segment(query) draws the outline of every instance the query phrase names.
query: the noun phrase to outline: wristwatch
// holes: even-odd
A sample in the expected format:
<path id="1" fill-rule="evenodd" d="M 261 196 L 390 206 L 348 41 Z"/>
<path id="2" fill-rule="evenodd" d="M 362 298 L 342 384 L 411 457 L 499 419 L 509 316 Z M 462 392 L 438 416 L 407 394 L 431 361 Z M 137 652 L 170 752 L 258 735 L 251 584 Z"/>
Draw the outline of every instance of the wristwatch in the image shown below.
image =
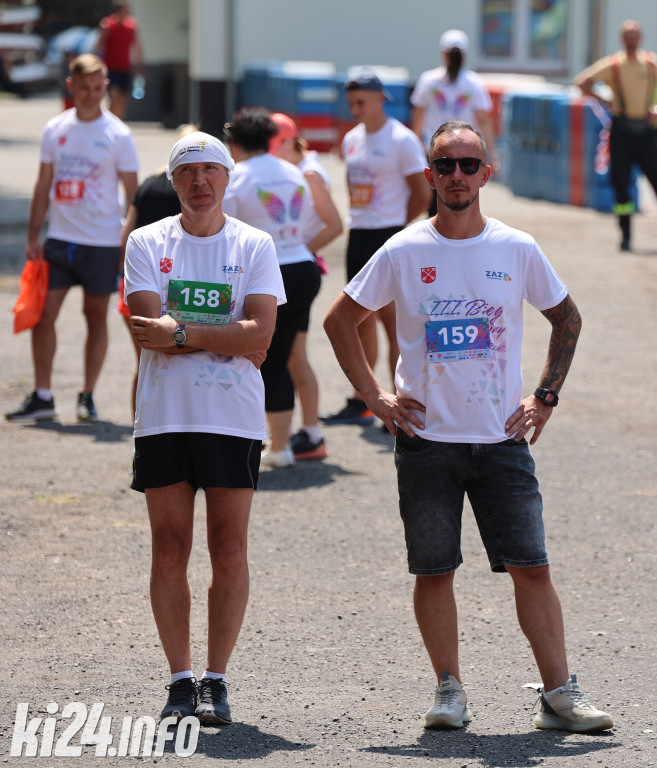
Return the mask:
<path id="1" fill-rule="evenodd" d="M 546 405 L 552 407 L 557 407 L 559 400 L 558 394 L 553 390 L 545 387 L 539 387 L 534 391 L 534 396 L 540 400 Z"/>
<path id="2" fill-rule="evenodd" d="M 175 343 L 178 348 L 182 348 L 186 342 L 187 336 L 184 324 L 179 324 L 173 334 L 173 339 Z"/>

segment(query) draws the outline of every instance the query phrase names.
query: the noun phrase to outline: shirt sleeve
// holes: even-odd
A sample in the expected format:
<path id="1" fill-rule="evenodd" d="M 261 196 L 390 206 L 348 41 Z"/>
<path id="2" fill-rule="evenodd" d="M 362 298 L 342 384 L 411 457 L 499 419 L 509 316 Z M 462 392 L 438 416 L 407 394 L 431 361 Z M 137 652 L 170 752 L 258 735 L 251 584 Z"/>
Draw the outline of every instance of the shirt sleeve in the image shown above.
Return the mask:
<path id="1" fill-rule="evenodd" d="M 399 152 L 398 156 L 400 173 L 405 177 L 418 173 L 422 173 L 427 166 L 427 162 L 423 147 L 418 137 L 414 134 L 409 132 L 404 135 L 403 140 L 399 144 Z"/>
<path id="2" fill-rule="evenodd" d="M 422 73 L 419 78 L 413 91 L 410 97 L 411 104 L 415 107 L 426 108 L 428 105 L 428 95 L 429 91 L 427 83 L 428 83 L 428 79 L 426 73 Z"/>
<path id="3" fill-rule="evenodd" d="M 531 248 L 526 275 L 526 297 L 528 302 L 538 310 L 542 311 L 553 308 L 563 301 L 569 293 L 565 284 L 556 272 L 539 246 L 533 241 Z"/>
<path id="4" fill-rule="evenodd" d="M 347 285 L 344 289 L 345 293 L 356 302 L 370 311 L 375 311 L 388 304 L 396 298 L 396 290 L 398 283 L 387 246 L 385 244 L 375 253 L 358 273 Z"/>

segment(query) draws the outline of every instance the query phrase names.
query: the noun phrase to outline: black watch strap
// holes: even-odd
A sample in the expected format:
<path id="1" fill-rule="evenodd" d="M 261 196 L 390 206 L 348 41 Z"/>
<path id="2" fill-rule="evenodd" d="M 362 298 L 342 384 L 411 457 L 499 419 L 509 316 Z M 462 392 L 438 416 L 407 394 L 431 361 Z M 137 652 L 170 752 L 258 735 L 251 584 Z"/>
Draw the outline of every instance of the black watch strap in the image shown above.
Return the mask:
<path id="1" fill-rule="evenodd" d="M 534 391 L 534 396 L 541 400 L 544 404 L 551 407 L 557 407 L 559 400 L 558 394 L 554 390 L 544 387 L 539 387 Z"/>

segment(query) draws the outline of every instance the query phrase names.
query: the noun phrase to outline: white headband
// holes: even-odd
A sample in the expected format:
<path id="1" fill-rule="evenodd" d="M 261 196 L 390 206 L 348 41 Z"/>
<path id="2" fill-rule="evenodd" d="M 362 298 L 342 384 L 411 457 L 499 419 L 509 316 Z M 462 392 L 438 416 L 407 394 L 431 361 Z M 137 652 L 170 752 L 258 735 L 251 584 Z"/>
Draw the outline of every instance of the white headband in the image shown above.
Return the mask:
<path id="1" fill-rule="evenodd" d="M 234 162 L 224 144 L 219 139 L 203 132 L 197 131 L 185 135 L 174 144 L 171 151 L 168 165 L 166 170 L 167 178 L 171 180 L 173 172 L 179 165 L 198 162 L 207 162 L 220 164 L 230 172 L 234 167 Z"/>

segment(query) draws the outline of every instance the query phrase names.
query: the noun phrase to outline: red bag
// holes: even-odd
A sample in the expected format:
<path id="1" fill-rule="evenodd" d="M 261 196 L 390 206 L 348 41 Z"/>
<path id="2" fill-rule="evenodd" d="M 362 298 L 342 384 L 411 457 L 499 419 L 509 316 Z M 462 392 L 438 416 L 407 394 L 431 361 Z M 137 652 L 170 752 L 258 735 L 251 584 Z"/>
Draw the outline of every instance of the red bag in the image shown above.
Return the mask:
<path id="1" fill-rule="evenodd" d="M 20 291 L 13 309 L 15 315 L 14 322 L 14 333 L 33 328 L 40 320 L 44 305 L 48 288 L 48 272 L 49 264 L 45 259 L 27 260 L 19 281 Z"/>

